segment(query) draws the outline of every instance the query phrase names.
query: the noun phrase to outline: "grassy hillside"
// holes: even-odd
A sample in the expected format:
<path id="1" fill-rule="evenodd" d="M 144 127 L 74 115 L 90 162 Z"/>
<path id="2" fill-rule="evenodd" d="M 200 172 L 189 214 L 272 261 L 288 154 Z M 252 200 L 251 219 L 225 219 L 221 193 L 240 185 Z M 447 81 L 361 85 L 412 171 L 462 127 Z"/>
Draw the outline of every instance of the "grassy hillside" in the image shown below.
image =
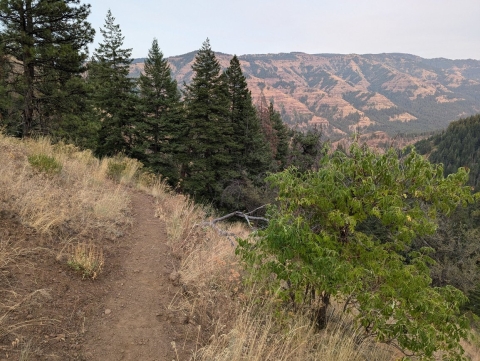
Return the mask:
<path id="1" fill-rule="evenodd" d="M 169 309 L 183 312 L 186 321 L 196 325 L 196 332 L 179 336 L 172 346 L 179 355 L 187 340 L 193 340 L 197 349 L 190 357 L 194 360 L 336 360 L 394 360 L 401 356 L 396 351 L 369 339 L 359 342 L 361 335 L 349 316 L 341 315 L 341 305 L 334 305 L 328 328 L 321 331 L 314 329 L 310 317 L 288 311 L 279 311 L 275 295 L 268 293 L 261 283 L 246 283 L 248 276 L 235 255 L 235 240 L 224 236 L 225 232 L 241 237 L 249 236 L 251 229 L 240 223 L 218 224 L 216 229 L 203 222 L 215 216 L 212 210 L 196 205 L 187 197 L 170 191 L 161 180 L 143 171 L 140 163 L 123 157 L 96 159 L 90 153 L 62 143 L 52 145 L 48 139 L 20 140 L 0 135 L 0 156 L 2 160 L 2 172 L 0 176 L 0 309 L 0 358 L 27 360 L 88 360 L 84 348 L 86 326 L 104 292 L 115 292 L 115 284 L 110 278 L 129 254 L 123 251 L 134 216 L 131 212 L 130 197 L 132 191 L 141 191 L 152 195 L 156 201 L 156 215 L 165 225 L 175 271 L 170 277 L 171 282 L 181 286 L 182 291 L 171 300 Z M 473 345 L 471 354 L 478 353 Z"/>

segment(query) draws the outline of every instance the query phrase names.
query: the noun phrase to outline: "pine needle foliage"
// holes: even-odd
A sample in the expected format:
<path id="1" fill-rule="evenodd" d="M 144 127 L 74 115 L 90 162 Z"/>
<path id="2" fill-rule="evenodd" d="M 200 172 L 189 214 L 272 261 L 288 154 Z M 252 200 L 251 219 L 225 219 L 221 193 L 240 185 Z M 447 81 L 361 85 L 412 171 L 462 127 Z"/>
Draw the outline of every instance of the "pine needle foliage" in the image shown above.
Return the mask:
<path id="1" fill-rule="evenodd" d="M 64 124 L 69 124 L 75 131 L 79 123 L 86 120 L 81 116 L 86 105 L 87 93 L 81 75 L 85 70 L 84 65 L 88 52 L 87 45 L 93 41 L 94 31 L 86 20 L 90 12 L 90 5 L 81 4 L 80 0 L 0 0 L 0 20 L 3 51 L 10 65 L 6 79 L 8 90 L 14 100 L 10 105 L 8 130 L 14 134 L 28 137 L 34 133 L 49 134 Z"/>
<path id="2" fill-rule="evenodd" d="M 101 121 L 101 127 L 98 133 L 98 146 L 95 152 L 100 156 L 111 156 L 121 152 L 129 154 L 134 140 L 132 129 L 138 118 L 137 113 L 137 99 L 134 81 L 128 77 L 132 49 L 123 48 L 124 37 L 110 10 L 106 16 L 105 23 L 101 32 L 103 40 L 95 50 L 89 66 L 88 79 L 93 89 L 93 101 Z"/>
<path id="3" fill-rule="evenodd" d="M 185 100 L 186 114 L 184 142 L 185 148 L 182 157 L 182 180 L 181 185 L 182 189 L 193 195 L 199 200 L 218 202 L 223 189 L 226 182 L 235 178 L 236 172 L 231 168 L 232 162 L 231 149 L 236 148 L 233 138 L 234 130 L 230 119 L 229 108 L 228 87 L 220 65 L 207 39 L 197 54 L 192 69 L 194 74 L 191 83 L 185 86 Z"/>
<path id="4" fill-rule="evenodd" d="M 180 100 L 181 95 L 176 82 L 172 77 L 171 69 L 159 47 L 157 39 L 154 39 L 144 66 L 144 72 L 139 79 L 140 109 L 142 118 L 136 125 L 138 143 L 135 148 L 135 156 L 143 161 L 147 167 L 167 178 L 172 185 L 177 184 L 179 177 L 178 166 L 175 161 L 175 155 L 179 153 L 180 146 L 179 141 L 182 132 L 183 108 Z"/>

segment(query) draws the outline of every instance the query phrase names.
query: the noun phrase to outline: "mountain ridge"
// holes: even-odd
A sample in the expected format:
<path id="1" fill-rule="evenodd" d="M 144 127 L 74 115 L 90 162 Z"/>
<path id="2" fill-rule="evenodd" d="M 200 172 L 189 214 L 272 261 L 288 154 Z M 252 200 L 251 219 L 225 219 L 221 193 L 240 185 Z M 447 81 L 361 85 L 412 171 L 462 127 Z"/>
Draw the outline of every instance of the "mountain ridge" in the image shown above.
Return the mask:
<path id="1" fill-rule="evenodd" d="M 342 137 L 355 131 L 367 133 L 380 131 L 390 134 L 427 132 L 445 128 L 451 121 L 480 112 L 480 61 L 472 59 L 423 58 L 412 54 L 396 53 L 364 54 L 309 54 L 301 52 L 269 54 L 245 54 L 238 57 L 255 101 L 263 94 L 267 100 L 272 100 L 284 119 L 290 126 L 302 129 L 319 125 L 331 137 Z M 191 69 L 196 51 L 167 58 L 171 67 L 173 75 L 180 85 L 190 82 L 193 73 Z M 131 67 L 131 76 L 137 77 L 143 69 L 142 59 L 137 59 Z M 227 68 L 232 55 L 215 52 L 222 67 Z"/>

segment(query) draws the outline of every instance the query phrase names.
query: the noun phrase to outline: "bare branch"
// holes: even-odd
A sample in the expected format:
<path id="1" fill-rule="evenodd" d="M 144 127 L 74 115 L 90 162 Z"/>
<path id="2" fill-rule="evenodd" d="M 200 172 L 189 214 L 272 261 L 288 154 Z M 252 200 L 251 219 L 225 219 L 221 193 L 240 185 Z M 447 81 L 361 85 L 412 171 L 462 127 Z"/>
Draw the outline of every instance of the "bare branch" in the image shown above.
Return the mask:
<path id="1" fill-rule="evenodd" d="M 210 221 L 205 221 L 194 225 L 194 227 L 199 226 L 208 226 L 212 228 L 216 231 L 221 235 L 226 237 L 229 239 L 232 246 L 235 246 L 235 239 L 239 237 L 232 232 L 228 232 L 220 228 L 216 225 L 217 223 L 225 220 L 232 217 L 240 217 L 245 219 L 250 228 L 253 228 L 250 221 L 262 221 L 267 223 L 270 221 L 264 217 L 251 216 L 251 214 L 267 206 L 268 205 L 264 205 L 257 208 L 251 212 L 245 213 L 238 211 L 233 212 L 218 218 L 216 218 Z"/>

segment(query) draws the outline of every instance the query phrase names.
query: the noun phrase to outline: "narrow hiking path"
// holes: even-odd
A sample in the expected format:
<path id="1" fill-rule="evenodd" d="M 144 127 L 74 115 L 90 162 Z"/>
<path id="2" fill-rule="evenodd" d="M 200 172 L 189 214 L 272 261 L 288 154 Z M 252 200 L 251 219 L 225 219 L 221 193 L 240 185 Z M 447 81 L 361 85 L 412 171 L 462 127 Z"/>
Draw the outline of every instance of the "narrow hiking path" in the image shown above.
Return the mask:
<path id="1" fill-rule="evenodd" d="M 95 320 L 88 325 L 86 341 L 84 347 L 84 360 L 89 361 L 139 361 L 188 360 L 191 350 L 185 347 L 186 342 L 182 334 L 182 322 L 178 322 L 180 316 L 168 309 L 180 289 L 169 280 L 169 276 L 175 269 L 175 259 L 170 256 L 164 222 L 154 216 L 155 206 L 153 198 L 143 193 L 132 191 L 132 207 L 134 214 L 134 223 L 130 237 L 131 245 L 125 255 L 121 272 L 111 277 L 108 294 Z M 174 341 L 184 346 L 176 350 L 171 346 Z"/>

